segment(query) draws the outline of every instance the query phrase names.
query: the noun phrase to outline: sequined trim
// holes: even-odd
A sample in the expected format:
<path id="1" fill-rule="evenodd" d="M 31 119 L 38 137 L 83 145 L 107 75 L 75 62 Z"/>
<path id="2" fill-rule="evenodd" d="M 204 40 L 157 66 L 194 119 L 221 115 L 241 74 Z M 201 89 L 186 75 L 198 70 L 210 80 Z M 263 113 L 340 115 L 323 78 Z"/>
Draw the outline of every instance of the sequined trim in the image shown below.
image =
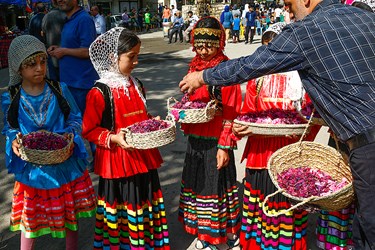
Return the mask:
<path id="1" fill-rule="evenodd" d="M 194 34 L 195 36 L 201 34 L 201 35 L 205 35 L 207 34 L 211 36 L 212 35 L 219 37 L 220 37 L 221 33 L 221 30 L 217 29 L 209 28 L 198 28 L 194 29 Z"/>

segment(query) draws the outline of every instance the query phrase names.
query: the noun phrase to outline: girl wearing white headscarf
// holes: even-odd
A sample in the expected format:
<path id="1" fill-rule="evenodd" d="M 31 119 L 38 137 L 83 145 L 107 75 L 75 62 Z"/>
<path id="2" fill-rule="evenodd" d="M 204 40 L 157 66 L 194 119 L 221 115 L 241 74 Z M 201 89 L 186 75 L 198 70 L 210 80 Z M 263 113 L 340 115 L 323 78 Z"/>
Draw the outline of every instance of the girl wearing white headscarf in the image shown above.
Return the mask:
<path id="1" fill-rule="evenodd" d="M 83 136 L 88 140 L 96 144 L 94 171 L 99 177 L 98 198 L 94 242 L 94 249 L 143 249 L 166 250 L 170 249 L 166 213 L 157 170 L 163 161 L 157 148 L 140 150 L 134 148 L 125 141 L 125 133 L 123 129 L 136 123 L 147 120 L 152 117 L 147 113 L 145 94 L 143 87 L 140 81 L 131 75 L 132 70 L 136 67 L 141 46 L 141 42 L 138 36 L 131 31 L 120 27 L 116 27 L 99 36 L 90 46 L 89 50 L 90 58 L 100 77 L 88 94 L 87 99 L 87 106 L 83 119 Z"/>

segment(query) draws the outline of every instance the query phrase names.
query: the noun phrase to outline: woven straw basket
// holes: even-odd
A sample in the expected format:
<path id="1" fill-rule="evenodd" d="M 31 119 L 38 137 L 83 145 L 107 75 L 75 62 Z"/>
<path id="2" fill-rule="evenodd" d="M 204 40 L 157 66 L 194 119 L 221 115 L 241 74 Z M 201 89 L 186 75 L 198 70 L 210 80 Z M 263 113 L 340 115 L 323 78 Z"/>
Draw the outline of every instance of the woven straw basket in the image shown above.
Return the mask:
<path id="1" fill-rule="evenodd" d="M 176 137 L 176 128 L 174 118 L 168 115 L 164 121 L 171 125 L 167 128 L 163 129 L 146 133 L 132 133 L 129 128 L 130 126 L 124 129 L 126 133 L 125 135 L 125 139 L 127 143 L 131 144 L 134 148 L 139 149 L 148 149 L 160 147 L 173 142 Z"/>
<path id="2" fill-rule="evenodd" d="M 268 165 L 268 172 L 273 184 L 277 187 L 278 191 L 267 196 L 263 204 L 263 211 L 268 216 L 274 217 L 287 212 L 300 206 L 305 204 L 322 209 L 330 211 L 336 211 L 347 207 L 354 200 L 354 193 L 352 183 L 352 177 L 350 169 L 340 154 L 333 148 L 319 143 L 307 141 L 302 141 L 288 145 L 276 151 L 269 160 Z M 342 189 L 328 195 L 320 197 L 314 196 L 307 198 L 296 197 L 289 194 L 278 185 L 277 175 L 287 169 L 292 168 L 302 167 L 305 166 L 321 170 L 327 173 L 336 181 L 341 181 L 344 176 L 350 183 L 343 187 Z M 277 194 L 277 193 L 281 193 L 285 196 L 299 203 L 286 210 L 278 212 L 280 213 L 270 214 L 266 211 L 264 206 L 269 198 Z"/>
<path id="3" fill-rule="evenodd" d="M 30 149 L 23 146 L 22 142 L 22 138 L 17 134 L 17 139 L 21 146 L 19 150 L 22 160 L 36 164 L 45 165 L 50 165 L 57 164 L 61 163 L 65 161 L 73 154 L 73 149 L 72 151 L 74 135 L 72 134 L 68 134 L 67 144 L 64 148 L 55 150 L 44 150 Z M 62 135 L 46 131 L 36 131 L 41 132 L 64 138 L 66 141 L 66 138 Z M 28 134 L 29 135 L 37 132 L 32 132 Z"/>
<path id="4" fill-rule="evenodd" d="M 290 135 L 302 135 L 308 124 L 273 124 L 257 123 L 253 123 L 242 121 L 235 119 L 234 122 L 235 123 L 247 126 L 248 130 L 252 132 L 252 134 L 265 135 L 281 136 Z M 310 129 L 309 127 L 308 130 Z"/>
<path id="5" fill-rule="evenodd" d="M 167 102 L 168 113 L 172 115 L 172 111 L 176 112 L 180 115 L 179 116 L 178 122 L 183 123 L 205 123 L 213 119 L 215 115 L 216 109 L 215 101 L 213 100 L 207 103 L 206 107 L 201 109 L 180 109 L 172 108 L 171 100 L 175 103 L 179 102 L 175 99 L 176 98 L 170 97 Z"/>

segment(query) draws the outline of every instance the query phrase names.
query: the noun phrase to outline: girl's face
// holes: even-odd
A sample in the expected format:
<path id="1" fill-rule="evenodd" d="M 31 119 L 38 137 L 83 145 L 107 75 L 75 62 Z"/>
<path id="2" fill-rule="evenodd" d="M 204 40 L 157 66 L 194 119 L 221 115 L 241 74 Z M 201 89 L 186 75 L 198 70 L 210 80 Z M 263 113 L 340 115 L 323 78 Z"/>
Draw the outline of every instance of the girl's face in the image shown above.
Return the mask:
<path id="1" fill-rule="evenodd" d="M 141 44 L 139 43 L 135 46 L 129 51 L 120 55 L 119 57 L 118 64 L 119 70 L 122 75 L 129 76 L 138 63 L 138 56 L 140 52 L 140 50 Z"/>
<path id="2" fill-rule="evenodd" d="M 218 52 L 218 48 L 216 47 L 210 46 L 206 44 L 202 45 L 204 46 L 199 46 L 195 47 L 197 53 L 204 61 L 208 61 L 212 59 L 217 53 Z"/>
<path id="3" fill-rule="evenodd" d="M 47 55 L 45 54 L 39 54 L 41 55 L 33 56 L 35 57 L 25 59 L 21 64 L 20 69 L 20 73 L 24 82 L 26 82 L 34 84 L 39 84 L 44 82 L 45 74 L 46 76 L 47 64 Z"/>

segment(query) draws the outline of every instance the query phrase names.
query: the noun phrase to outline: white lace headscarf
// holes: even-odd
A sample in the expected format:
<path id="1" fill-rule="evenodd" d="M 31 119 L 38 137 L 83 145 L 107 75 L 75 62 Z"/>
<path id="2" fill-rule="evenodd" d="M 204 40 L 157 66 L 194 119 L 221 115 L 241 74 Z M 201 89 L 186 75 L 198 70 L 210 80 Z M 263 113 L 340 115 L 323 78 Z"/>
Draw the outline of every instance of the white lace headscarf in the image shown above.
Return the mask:
<path id="1" fill-rule="evenodd" d="M 270 31 L 277 33 L 275 34 L 279 34 L 281 33 L 283 28 L 287 25 L 285 22 L 277 22 L 279 23 L 272 24 L 263 34 L 267 32 L 272 32 Z"/>
<path id="2" fill-rule="evenodd" d="M 45 45 L 39 40 L 35 37 L 30 35 L 23 35 L 17 37 L 11 42 L 8 53 L 9 75 L 10 80 L 9 81 L 9 85 L 15 85 L 21 82 L 22 78 L 19 72 L 22 62 L 30 56 L 39 52 L 44 52 L 47 56 Z"/>
<path id="3" fill-rule="evenodd" d="M 118 50 L 119 38 L 124 28 L 120 27 L 116 27 L 109 30 L 105 33 L 96 38 L 96 40 L 90 45 L 89 49 L 89 53 L 91 61 L 95 69 L 99 75 L 100 79 L 97 81 L 105 84 L 111 88 L 124 88 L 125 93 L 129 98 L 129 93 L 128 89 L 131 84 L 130 78 L 135 85 L 139 83 L 131 76 L 125 76 L 119 71 L 118 62 L 119 57 Z M 136 90 L 143 101 L 145 102 L 144 98 L 138 87 L 136 85 Z"/>
<path id="4" fill-rule="evenodd" d="M 290 100 L 293 104 L 296 109 L 299 110 L 301 109 L 301 102 L 305 93 L 301 80 L 297 71 L 289 71 L 291 72 L 282 73 L 280 74 L 285 74 L 287 78 L 284 88 L 285 88 L 283 92 L 283 98 L 286 100 Z M 287 24 L 284 22 L 278 22 L 269 27 L 263 34 L 263 35 L 268 32 L 273 32 L 279 35 Z M 279 86 L 275 86 L 275 87 L 271 92 L 275 92 L 275 93 L 279 91 Z M 272 74 L 271 76 L 265 77 L 264 82 L 268 81 L 272 78 Z M 270 97 L 271 96 L 273 94 L 269 93 Z M 283 104 L 287 105 L 287 103 Z"/>

